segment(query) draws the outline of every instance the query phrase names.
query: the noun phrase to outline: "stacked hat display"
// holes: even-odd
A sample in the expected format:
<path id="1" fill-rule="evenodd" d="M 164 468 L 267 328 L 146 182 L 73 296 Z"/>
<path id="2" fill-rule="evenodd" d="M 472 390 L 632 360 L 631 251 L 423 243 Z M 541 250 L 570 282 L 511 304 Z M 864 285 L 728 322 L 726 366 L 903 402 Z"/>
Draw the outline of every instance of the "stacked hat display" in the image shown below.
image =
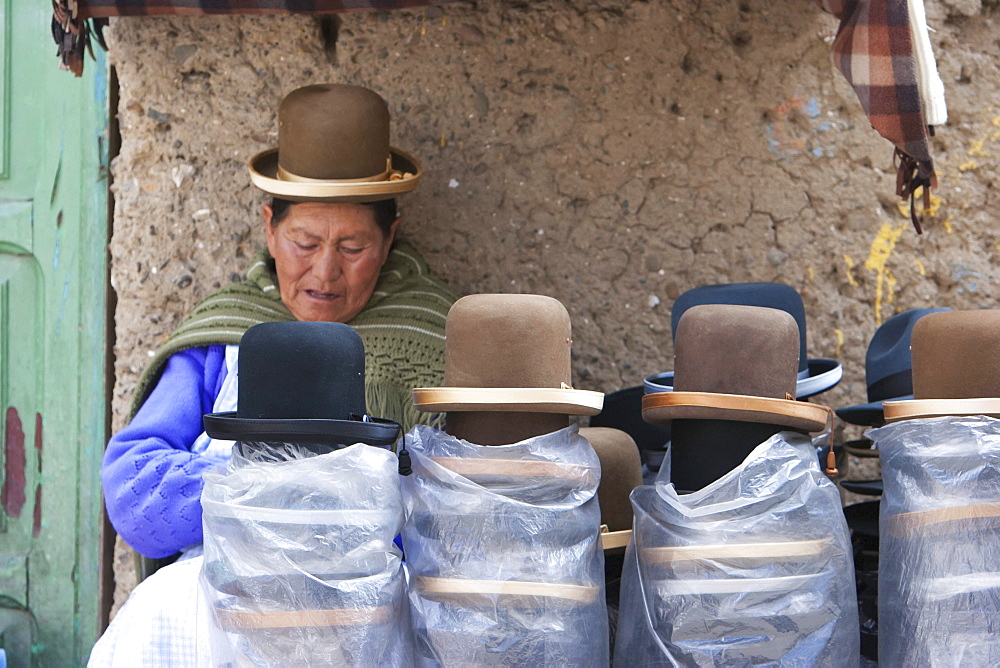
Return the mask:
<path id="1" fill-rule="evenodd" d="M 571 325 L 565 308 L 555 299 L 534 295 L 475 295 L 459 299 L 449 312 L 446 327 L 445 387 L 414 389 L 414 403 L 419 410 L 446 411 L 446 433 L 419 426 L 406 437 L 415 473 L 403 481 L 407 511 L 403 540 L 411 576 L 411 595 L 418 660 L 429 664 L 600 665 L 608 662 L 608 632 L 600 526 L 602 521 L 620 530 L 631 526 L 630 511 L 622 518 L 622 500 L 641 479 L 637 448 L 626 434 L 610 429 L 592 430 L 589 443 L 568 420 L 570 415 L 593 415 L 600 410 L 604 395 L 570 387 Z"/>
<path id="2" fill-rule="evenodd" d="M 801 297 L 794 288 L 783 284 L 758 282 L 711 285 L 694 288 L 680 295 L 671 309 L 672 335 L 676 338 L 679 322 L 689 309 L 698 305 L 717 304 L 739 305 L 774 309 L 787 313 L 797 324 L 798 353 L 794 387 L 787 393 L 789 398 L 804 399 L 828 390 L 837 385 L 843 374 L 842 366 L 835 360 L 807 357 L 807 329 L 805 308 Z M 715 479 L 721 472 L 733 468 L 732 462 L 713 470 L 704 470 L 705 463 L 703 459 L 691 460 L 688 452 L 670 450 L 670 462 L 664 465 L 656 480 L 679 482 L 681 489 L 695 489 L 692 477 L 703 482 Z M 647 377 L 644 382 L 644 394 L 668 392 L 674 389 L 674 372 L 664 372 Z M 752 435 L 744 427 L 729 425 L 718 425 L 717 439 L 728 439 L 727 433 L 735 431 L 745 436 L 749 441 L 760 442 L 766 430 L 759 428 Z M 836 446 L 836 462 L 842 473 L 846 462 L 842 448 Z M 680 439 L 685 441 L 686 435 L 681 433 Z M 821 453 L 821 458 L 826 460 L 826 453 Z"/>
<path id="3" fill-rule="evenodd" d="M 646 395 L 643 400 L 643 416 L 655 424 L 672 423 L 674 453 L 706 465 L 680 469 L 694 493 L 680 494 L 674 484 L 637 487 L 631 495 L 635 516 L 634 538 L 626 553 L 615 663 L 651 665 L 856 665 L 858 661 L 857 607 L 847 528 L 835 485 L 820 471 L 808 432 L 822 430 L 830 415 L 827 408 L 794 400 L 799 350 L 796 321 L 785 311 L 754 306 L 706 304 L 688 308 L 676 326 L 674 391 Z"/>
<path id="4" fill-rule="evenodd" d="M 1000 612 L 1000 458 L 1000 310 L 931 313 L 920 319 L 912 329 L 913 399 L 884 402 L 887 426 L 868 432 L 879 451 L 884 482 L 880 524 L 879 617 L 879 660 L 887 665 L 993 665 L 1000 661 L 1000 637 L 996 624 Z"/>
<path id="5" fill-rule="evenodd" d="M 643 419 L 655 425 L 671 424 L 672 434 L 672 479 L 679 490 L 690 491 L 700 489 L 739 465 L 757 445 L 784 429 L 811 432 L 822 431 L 829 420 L 827 408 L 794 399 L 799 350 L 799 335 L 795 320 L 784 310 L 750 306 L 703 304 L 687 310 L 680 320 L 674 339 L 675 368 L 672 391 L 646 394 L 643 399 Z"/>
<path id="6" fill-rule="evenodd" d="M 911 309 L 893 316 L 880 325 L 871 338 L 866 354 L 865 369 L 868 402 L 839 409 L 835 413 L 846 422 L 860 426 L 876 427 L 885 424 L 882 402 L 912 398 L 912 373 L 910 347 L 913 327 L 919 319 L 929 314 L 951 309 Z M 844 510 L 852 536 L 859 607 L 862 655 L 874 661 L 878 659 L 878 575 L 879 543 L 878 520 L 880 502 L 876 499 L 846 506 Z M 868 496 L 880 496 L 884 487 L 880 478 L 872 480 L 841 480 L 840 484 L 845 490 Z M 861 457 L 877 457 L 878 451 L 871 449 L 871 442 L 866 438 L 844 444 L 848 453 Z"/>
<path id="7" fill-rule="evenodd" d="M 785 311 L 794 319 L 798 329 L 798 357 L 795 388 L 791 393 L 793 398 L 802 399 L 827 391 L 837 385 L 843 376 L 842 366 L 834 359 L 807 358 L 807 329 L 805 309 L 801 296 L 789 285 L 758 282 L 711 285 L 694 288 L 680 295 L 671 309 L 671 330 L 675 339 L 679 322 L 686 311 L 695 306 L 707 304 L 724 304 L 763 307 Z M 645 393 L 669 391 L 673 385 L 674 372 L 664 372 L 649 377 L 644 381 Z"/>
<path id="8" fill-rule="evenodd" d="M 364 349 L 356 331 L 339 323 L 285 322 L 258 325 L 247 331 L 240 344 L 240 377 L 237 412 L 204 417 L 209 436 L 239 441 L 227 468 L 206 474 L 202 499 L 205 556 L 200 585 L 213 621 L 209 630 L 213 661 L 217 665 L 406 665 L 413 659 L 400 550 L 392 543 L 404 521 L 396 455 L 382 447 L 396 442 L 400 425 L 366 415 Z"/>

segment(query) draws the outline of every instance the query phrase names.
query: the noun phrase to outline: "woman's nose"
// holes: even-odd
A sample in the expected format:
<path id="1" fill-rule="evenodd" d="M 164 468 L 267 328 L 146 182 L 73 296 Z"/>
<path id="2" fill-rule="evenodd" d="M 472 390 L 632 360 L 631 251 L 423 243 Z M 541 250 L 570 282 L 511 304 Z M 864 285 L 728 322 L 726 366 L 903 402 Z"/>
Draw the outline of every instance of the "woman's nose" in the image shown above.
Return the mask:
<path id="1" fill-rule="evenodd" d="M 331 282 L 336 280 L 340 277 L 341 271 L 340 258 L 336 248 L 324 248 L 321 252 L 316 255 L 312 267 L 313 274 L 318 279 L 325 282 Z"/>

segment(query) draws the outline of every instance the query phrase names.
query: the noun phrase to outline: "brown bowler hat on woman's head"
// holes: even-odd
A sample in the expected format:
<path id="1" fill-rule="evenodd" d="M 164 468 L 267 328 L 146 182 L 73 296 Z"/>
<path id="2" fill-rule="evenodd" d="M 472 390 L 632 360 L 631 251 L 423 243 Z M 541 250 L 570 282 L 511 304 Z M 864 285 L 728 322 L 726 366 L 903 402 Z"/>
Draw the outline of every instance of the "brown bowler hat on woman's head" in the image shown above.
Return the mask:
<path id="1" fill-rule="evenodd" d="M 975 310 L 931 313 L 919 319 L 913 327 L 911 345 L 913 400 L 887 401 L 883 405 L 887 422 L 911 419 L 950 416 L 985 415 L 1000 418 L 1000 310 Z"/>
<path id="2" fill-rule="evenodd" d="M 675 360 L 674 391 L 648 394 L 642 398 L 643 419 L 657 425 L 672 423 L 671 469 L 673 482 L 680 490 L 693 491 L 702 488 L 738 466 L 755 447 L 783 430 L 822 431 L 830 413 L 827 407 L 794 400 L 799 356 L 799 330 L 794 318 L 786 312 L 772 308 L 722 304 L 706 304 L 690 308 L 679 321 L 674 341 Z"/>
<path id="3" fill-rule="evenodd" d="M 274 196 L 296 202 L 368 202 L 392 198 L 414 190 L 422 175 L 420 165 L 414 158 L 389 145 L 389 113 L 385 101 L 375 92 L 362 87 L 344 84 L 320 84 L 297 88 L 284 98 L 278 112 L 278 148 L 259 153 L 249 163 L 250 178 L 257 187 Z"/>

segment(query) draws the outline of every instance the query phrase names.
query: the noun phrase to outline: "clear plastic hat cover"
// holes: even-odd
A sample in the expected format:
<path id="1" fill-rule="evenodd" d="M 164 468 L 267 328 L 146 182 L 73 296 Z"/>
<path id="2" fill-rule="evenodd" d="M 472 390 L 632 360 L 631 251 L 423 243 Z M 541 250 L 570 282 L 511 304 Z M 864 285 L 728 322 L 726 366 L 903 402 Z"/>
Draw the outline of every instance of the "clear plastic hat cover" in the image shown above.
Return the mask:
<path id="1" fill-rule="evenodd" d="M 1000 420 L 986 417 L 943 417 L 902 421 L 866 432 L 879 449 L 884 483 L 880 517 L 879 602 L 879 659 L 887 665 L 947 666 L 1000 664 Z"/>
<path id="2" fill-rule="evenodd" d="M 214 665 L 404 665 L 411 661 L 412 645 L 401 553 L 393 542 L 403 523 L 397 459 L 391 451 L 358 444 L 328 454 L 311 456 L 291 445 L 268 449 L 268 456 L 250 460 L 235 452 L 227 468 L 206 474 L 202 499 L 205 557 L 199 583 L 211 616 L 210 639 Z M 259 453 L 265 444 L 256 444 Z"/>
<path id="3" fill-rule="evenodd" d="M 410 597 L 418 665 L 607 665 L 609 660 L 607 614 L 604 587 L 604 560 L 599 537 L 600 513 L 596 492 L 600 477 L 600 463 L 592 447 L 573 427 L 511 445 L 483 446 L 468 443 L 429 427 L 417 426 L 406 437 L 414 474 L 402 479 L 407 517 L 402 536 L 410 577 Z"/>
<path id="4" fill-rule="evenodd" d="M 819 469 L 814 447 L 807 437 L 784 431 L 756 447 L 739 467 L 698 492 L 679 496 L 671 484 L 637 487 L 630 496 L 635 514 L 633 541 L 626 550 L 615 653 L 615 665 L 671 666 L 758 665 L 859 665 L 859 642 L 857 606 L 850 540 L 837 489 Z"/>

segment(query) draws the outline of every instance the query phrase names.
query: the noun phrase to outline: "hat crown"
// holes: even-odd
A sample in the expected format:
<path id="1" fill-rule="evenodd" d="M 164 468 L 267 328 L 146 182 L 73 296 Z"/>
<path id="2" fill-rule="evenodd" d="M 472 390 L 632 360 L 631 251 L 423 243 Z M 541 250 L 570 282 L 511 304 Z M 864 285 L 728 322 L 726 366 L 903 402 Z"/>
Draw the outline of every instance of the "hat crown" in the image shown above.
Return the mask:
<path id="1" fill-rule="evenodd" d="M 798 361 L 797 372 L 802 373 L 808 372 L 806 315 L 803 302 L 798 292 L 790 286 L 778 283 L 762 282 L 748 282 L 702 286 L 689 290 L 678 297 L 674 304 L 671 314 L 672 333 L 675 341 L 680 320 L 687 311 L 693 307 L 704 304 L 721 304 L 764 307 L 783 311 L 790 315 L 797 327 L 798 347 Z M 796 396 L 793 388 L 792 395 Z"/>
<path id="2" fill-rule="evenodd" d="M 325 419 L 346 420 L 366 414 L 364 346 L 358 334 L 350 326 L 340 323 L 295 321 L 257 324 L 244 334 L 240 344 L 237 417 L 249 419 Z"/>
<path id="3" fill-rule="evenodd" d="M 869 403 L 911 395 L 913 391 L 912 376 L 912 366 L 910 349 L 913 329 L 919 319 L 932 313 L 951 310 L 946 308 L 937 309 L 913 309 L 902 312 L 890 318 L 879 327 L 872 337 L 866 354 L 865 371 Z"/>
<path id="4" fill-rule="evenodd" d="M 679 319 L 674 342 L 674 390 L 680 392 L 701 392 L 744 395 L 782 399 L 795 396 L 798 361 L 798 328 L 794 318 L 784 310 L 754 306 L 723 304 L 700 304 L 687 309 Z"/>
<path id="5" fill-rule="evenodd" d="M 548 296 L 511 294 L 482 294 L 463 297 L 454 303 L 446 318 L 445 385 L 455 387 L 512 388 L 556 388 L 571 384 L 571 352 L 572 336 L 569 314 L 559 301 Z"/>
<path id="6" fill-rule="evenodd" d="M 1000 397 L 1000 310 L 976 310 L 931 313 L 919 319 L 913 327 L 911 347 L 913 375 L 913 393 L 915 399 L 959 399 Z"/>
<path id="7" fill-rule="evenodd" d="M 371 178 L 384 173 L 390 153 L 390 117 L 386 102 L 375 92 L 359 86 L 344 84 L 318 84 L 298 88 L 287 95 L 280 104 L 278 115 L 278 164 L 281 169 L 298 177 L 321 180 L 345 180 Z"/>

